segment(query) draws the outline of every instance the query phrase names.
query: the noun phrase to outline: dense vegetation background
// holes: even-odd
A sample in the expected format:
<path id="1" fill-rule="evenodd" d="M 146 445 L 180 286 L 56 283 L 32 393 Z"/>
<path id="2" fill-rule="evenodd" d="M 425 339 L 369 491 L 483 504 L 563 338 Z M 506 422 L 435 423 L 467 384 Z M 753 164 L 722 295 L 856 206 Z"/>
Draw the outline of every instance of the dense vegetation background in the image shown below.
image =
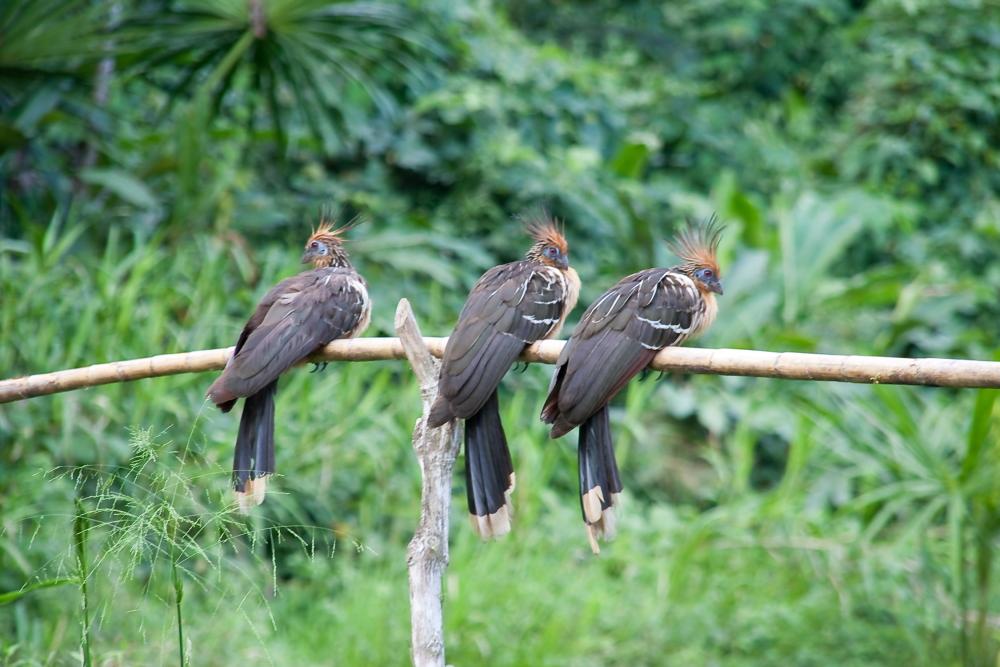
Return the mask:
<path id="1" fill-rule="evenodd" d="M 719 320 L 702 345 L 841 353 L 998 358 L 1000 349 L 1000 4 L 992 0 L 737 0 L 332 2 L 328 0 L 34 0 L 0 5 L 0 377 L 159 353 L 229 345 L 256 300 L 274 281 L 296 271 L 300 244 L 324 206 L 343 220 L 361 214 L 370 221 L 351 233 L 351 252 L 372 286 L 376 306 L 370 335 L 388 335 L 396 300 L 409 296 L 426 333 L 446 335 L 469 288 L 483 268 L 516 258 L 527 246 L 513 215 L 543 204 L 565 221 L 586 304 L 623 274 L 672 261 L 662 241 L 682 219 L 718 213 L 728 226 L 722 251 L 726 290 Z M 459 466 L 446 605 L 448 661 L 457 665 L 919 665 L 996 664 L 1000 595 L 994 571 L 1000 516 L 1000 415 L 991 392 L 834 385 L 719 377 L 671 377 L 632 382 L 612 415 L 627 492 L 620 538 L 591 558 L 578 514 L 574 436 L 552 443 L 536 418 L 550 369 L 533 367 L 506 380 L 504 417 L 518 469 L 517 529 L 504 541 L 481 545 L 466 527 Z M 418 471 L 408 446 L 418 391 L 404 364 L 333 364 L 324 374 L 290 373 L 278 398 L 279 489 L 250 520 L 231 513 L 227 478 L 237 421 L 204 405 L 208 373 L 115 385 L 5 405 L 0 413 L 0 663 L 133 665 L 177 662 L 179 642 L 191 664 L 407 664 L 409 632 L 404 551 L 418 513 Z"/>

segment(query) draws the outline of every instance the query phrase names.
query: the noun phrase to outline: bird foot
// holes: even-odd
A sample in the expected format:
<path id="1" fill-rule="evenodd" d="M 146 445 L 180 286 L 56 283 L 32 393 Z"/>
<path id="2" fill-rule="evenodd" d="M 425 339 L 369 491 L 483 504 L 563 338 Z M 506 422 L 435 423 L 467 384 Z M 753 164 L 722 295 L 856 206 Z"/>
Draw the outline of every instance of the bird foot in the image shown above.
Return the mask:
<path id="1" fill-rule="evenodd" d="M 326 371 L 325 370 L 329 362 L 323 361 L 321 362 L 310 362 L 314 365 L 310 373 L 314 373 Z"/>

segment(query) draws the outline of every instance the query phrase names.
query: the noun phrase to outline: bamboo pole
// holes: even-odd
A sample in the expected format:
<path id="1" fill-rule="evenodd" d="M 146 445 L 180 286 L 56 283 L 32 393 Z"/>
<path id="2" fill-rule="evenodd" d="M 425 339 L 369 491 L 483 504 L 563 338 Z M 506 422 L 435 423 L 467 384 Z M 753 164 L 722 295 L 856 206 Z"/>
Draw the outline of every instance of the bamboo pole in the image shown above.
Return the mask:
<path id="1" fill-rule="evenodd" d="M 420 521 L 406 552 L 409 577 L 411 618 L 411 656 L 414 667 L 444 667 L 446 663 L 443 627 L 442 580 L 449 561 L 449 517 L 451 498 L 452 471 L 459 448 L 459 431 L 454 420 L 437 429 L 427 428 L 427 419 L 437 394 L 439 364 L 431 354 L 422 336 L 408 301 L 403 298 L 396 307 L 395 328 L 403 349 L 420 383 L 422 402 L 422 414 L 415 423 L 412 442 L 420 467 L 422 479 Z"/>
<path id="2" fill-rule="evenodd" d="M 159 355 L 145 358 L 97 364 L 85 367 L 27 376 L 0 381 L 0 403 L 8 402 L 99 385 L 180 374 L 222 370 L 235 348 L 224 348 Z M 313 356 L 310 360 L 323 361 L 343 360 L 358 361 L 405 359 L 405 354 L 398 338 L 362 338 L 336 341 L 326 346 L 323 351 Z M 444 339 L 427 339 L 432 350 L 439 356 L 443 351 Z M 441 340 L 440 346 L 434 344 L 436 340 Z"/>
<path id="3" fill-rule="evenodd" d="M 977 388 L 1000 388 L 1000 362 L 932 358 L 916 359 L 885 357 L 833 355 L 725 349 L 667 348 L 658 353 L 650 367 L 654 371 L 763 377 L 795 380 L 831 381 L 876 384 L 898 384 Z M 0 403 L 8 402 L 104 384 L 186 373 L 221 370 L 225 365 L 234 348 L 208 350 L 160 355 L 146 358 L 100 364 L 0 381 Z M 334 341 L 309 361 L 362 361 L 404 359 L 406 355 L 398 338 L 363 338 Z M 521 361 L 552 364 L 557 360 L 565 341 L 551 340 L 530 345 L 521 357 Z M 425 345 L 434 357 L 441 357 L 447 338 L 424 338 Z"/>

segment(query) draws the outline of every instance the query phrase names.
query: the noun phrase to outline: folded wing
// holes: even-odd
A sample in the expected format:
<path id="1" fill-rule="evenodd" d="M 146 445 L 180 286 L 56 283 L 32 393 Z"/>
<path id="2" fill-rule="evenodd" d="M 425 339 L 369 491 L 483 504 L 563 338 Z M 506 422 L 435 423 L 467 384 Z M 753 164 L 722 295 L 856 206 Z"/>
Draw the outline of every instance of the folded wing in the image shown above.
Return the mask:
<path id="1" fill-rule="evenodd" d="M 686 275 L 663 269 L 650 269 L 625 277 L 588 308 L 560 357 L 542 414 L 543 421 L 554 424 L 552 437 L 558 437 L 583 422 L 605 405 L 636 374 L 646 367 L 661 348 L 682 343 L 689 335 L 701 301 L 697 288 Z"/>
<path id="2" fill-rule="evenodd" d="M 471 291 L 455 329 L 449 338 L 442 364 L 439 392 L 439 409 L 434 413 L 442 422 L 454 417 L 467 418 L 478 412 L 493 392 L 525 346 L 547 336 L 559 323 L 566 294 L 566 282 L 556 271 L 528 261 L 519 261 L 495 267 L 483 275 Z M 442 414 L 446 406 L 450 414 Z"/>
<path id="3" fill-rule="evenodd" d="M 253 395 L 277 379 L 280 374 L 331 341 L 349 334 L 357 327 L 363 316 L 367 301 L 363 285 L 352 270 L 328 270 L 306 272 L 285 280 L 267 294 L 241 334 L 235 354 L 222 374 L 209 390 L 209 395 L 215 403 L 223 403 L 237 397 Z"/>

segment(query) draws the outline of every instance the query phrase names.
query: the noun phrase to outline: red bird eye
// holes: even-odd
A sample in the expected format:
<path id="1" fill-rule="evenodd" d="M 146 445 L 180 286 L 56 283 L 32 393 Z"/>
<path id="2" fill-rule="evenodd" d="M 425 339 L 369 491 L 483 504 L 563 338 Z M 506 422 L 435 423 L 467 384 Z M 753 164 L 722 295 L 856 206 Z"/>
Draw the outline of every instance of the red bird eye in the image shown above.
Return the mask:
<path id="1" fill-rule="evenodd" d="M 310 243 L 310 248 L 315 249 L 317 249 L 319 246 L 318 242 L 314 241 Z"/>

